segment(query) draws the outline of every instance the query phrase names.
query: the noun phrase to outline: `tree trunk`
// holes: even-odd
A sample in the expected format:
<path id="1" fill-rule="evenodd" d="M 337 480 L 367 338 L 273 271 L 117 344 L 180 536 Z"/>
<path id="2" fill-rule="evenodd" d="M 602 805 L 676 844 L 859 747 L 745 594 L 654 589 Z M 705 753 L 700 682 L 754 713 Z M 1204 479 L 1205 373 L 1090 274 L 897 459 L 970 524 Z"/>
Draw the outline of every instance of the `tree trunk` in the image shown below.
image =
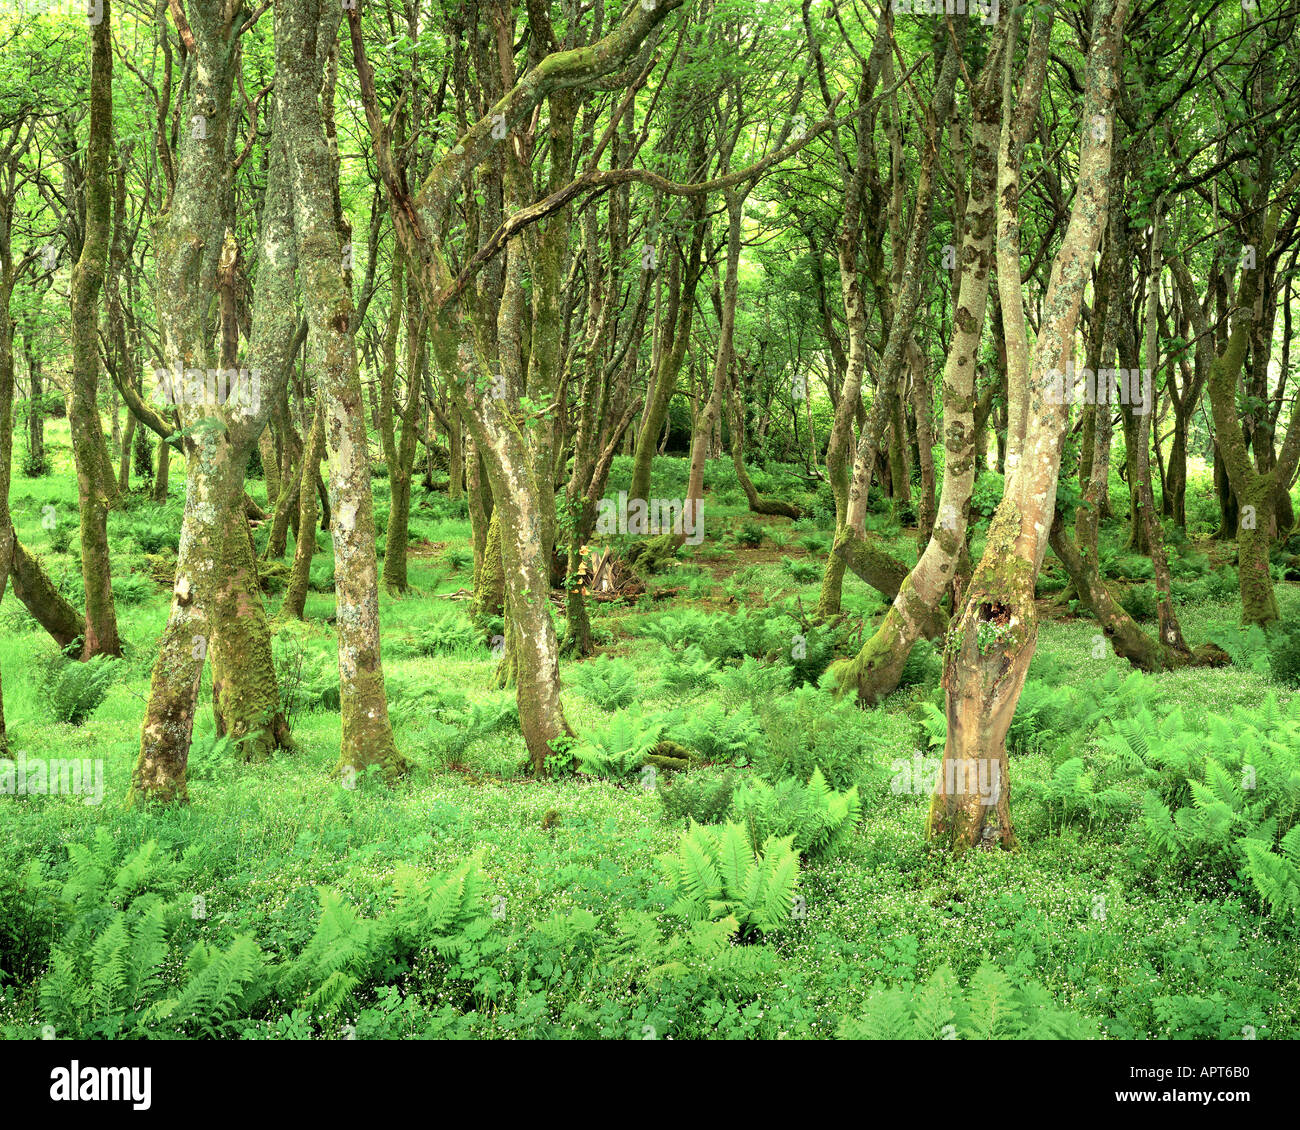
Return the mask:
<path id="1" fill-rule="evenodd" d="M 1271 207 L 1264 211 L 1271 193 L 1265 176 L 1258 189 L 1260 234 L 1254 266 L 1243 265 L 1228 341 L 1211 363 L 1207 383 L 1223 477 L 1240 507 L 1236 532 L 1242 624 L 1268 625 L 1280 617 L 1269 570 L 1269 547 L 1277 485 L 1289 483 L 1300 455 L 1300 428 L 1293 416 L 1277 464 L 1263 476 L 1252 466 L 1236 404 L 1236 396 L 1247 346 L 1252 333 L 1262 274 L 1271 251 L 1284 201 L 1300 182 L 1300 170 L 1289 179 Z M 1187 267 L 1175 256 L 1169 261 L 1184 293 L 1195 293 Z M 1207 322 L 1198 304 L 1192 302 L 1190 312 L 1199 337 L 1208 338 Z"/>
<path id="2" fill-rule="evenodd" d="M 281 618 L 304 619 L 306 593 L 309 585 L 311 564 L 316 550 L 316 525 L 319 518 L 317 495 L 314 490 L 300 491 L 299 531 L 290 576 L 280 614 Z M 324 449 L 324 433 L 322 405 L 318 405 L 314 415 L 303 464 L 309 475 L 320 464 Z"/>
<path id="3" fill-rule="evenodd" d="M 999 26 L 972 96 L 971 160 L 972 177 L 962 227 L 960 299 L 943 377 L 945 456 L 938 525 L 879 626 L 854 659 L 835 664 L 833 670 L 838 690 L 855 689 L 859 703 L 870 706 L 895 689 L 914 644 L 938 611 L 964 545 L 974 478 L 974 377 L 985 318 L 990 272 L 994 259 L 996 147 L 1002 100 L 1001 59 L 1012 23 L 1010 17 Z"/>
<path id="4" fill-rule="evenodd" d="M 702 269 L 700 258 L 704 236 L 704 199 L 693 200 L 694 232 L 685 265 L 674 258 L 670 273 L 668 307 L 663 340 L 659 348 L 659 364 L 654 376 L 653 391 L 648 395 L 637 439 L 629 495 L 629 499 L 648 499 L 651 485 L 651 467 L 657 438 L 668 422 L 668 410 L 688 348 L 698 282 Z"/>
<path id="5" fill-rule="evenodd" d="M 105 443 L 97 403 L 99 380 L 98 303 L 107 263 L 111 223 L 112 59 L 109 4 L 105 1 L 102 21 L 93 27 L 90 91 L 90 129 L 85 174 L 85 227 L 81 253 L 71 275 L 72 386 L 69 401 L 69 420 L 78 484 L 82 578 L 85 592 L 86 626 L 81 655 L 84 660 L 99 654 L 122 655 L 112 594 L 111 567 L 107 535 L 107 515 L 117 496 L 116 479 Z"/>
<path id="6" fill-rule="evenodd" d="M 29 380 L 28 415 L 28 470 L 33 476 L 47 473 L 44 439 L 44 402 L 43 363 L 38 353 L 33 347 L 30 330 L 25 330 L 23 337 L 25 358 L 27 363 Z"/>
<path id="7" fill-rule="evenodd" d="M 294 257 L 289 173 L 282 149 L 272 145 L 262 214 L 256 294 L 252 314 L 249 370 L 239 366 L 241 257 L 234 235 L 213 212 L 213 198 L 226 199 L 222 180 L 230 174 L 225 145 L 237 54 L 229 37 L 235 35 L 219 2 L 190 4 L 199 82 L 191 89 L 189 107 L 206 122 L 204 130 L 182 135 L 176 184 L 170 207 L 157 223 L 159 308 L 164 353 L 178 371 L 211 366 L 240 373 L 236 386 L 213 395 L 211 384 L 201 395 L 176 398 L 186 464 L 185 499 L 172 604 L 155 663 L 131 794 L 134 801 L 163 803 L 187 800 L 186 770 L 204 662 L 212 654 L 216 727 L 235 738 L 244 757 L 263 758 L 289 739 L 279 705 L 271 643 L 252 555 L 244 482 L 250 455 L 261 434 L 285 375 L 296 321 L 293 308 Z"/>
<path id="8" fill-rule="evenodd" d="M 386 452 L 392 450 L 389 459 L 390 503 L 382 581 L 390 593 L 399 594 L 408 592 L 407 559 L 411 493 L 418 442 L 418 423 L 426 359 L 425 319 L 413 294 L 408 300 L 407 318 L 406 397 L 394 419 L 395 392 L 390 382 L 384 393 L 384 440 Z M 399 434 L 393 436 L 394 423 Z"/>
<path id="9" fill-rule="evenodd" d="M 275 9 L 276 97 L 293 184 L 294 225 L 305 308 L 311 333 L 321 352 L 320 389 L 324 404 L 335 563 L 342 726 L 340 767 L 357 771 L 376 764 L 389 776 L 405 771 L 407 761 L 397 752 L 389 716 L 381 661 L 376 550 L 365 413 L 353 334 L 353 306 L 343 273 L 342 243 L 334 215 L 333 158 L 325 136 L 317 92 L 321 86 L 321 63 L 334 42 L 343 10 L 315 0 L 283 0 Z"/>
<path id="10" fill-rule="evenodd" d="M 156 502 L 166 502 L 168 495 L 171 446 L 165 442 L 158 442 L 157 467 L 152 495 L 152 500 Z"/>
<path id="11" fill-rule="evenodd" d="M 1020 462 L 1010 471 L 1004 495 L 991 522 L 984 551 L 946 640 L 943 682 L 946 694 L 947 736 L 939 782 L 931 805 L 928 835 L 961 850 L 987 839 L 1013 848 L 1006 736 L 1036 644 L 1037 612 L 1034 589 L 1052 519 L 1068 405 L 1052 403 L 1047 393 L 1053 370 L 1063 371 L 1072 349 L 1078 315 L 1107 215 L 1115 100 L 1127 0 L 1101 0 L 1094 6 L 1083 113 L 1084 123 L 1077 188 L 1068 227 L 1054 263 L 1030 370 L 1030 415 Z"/>

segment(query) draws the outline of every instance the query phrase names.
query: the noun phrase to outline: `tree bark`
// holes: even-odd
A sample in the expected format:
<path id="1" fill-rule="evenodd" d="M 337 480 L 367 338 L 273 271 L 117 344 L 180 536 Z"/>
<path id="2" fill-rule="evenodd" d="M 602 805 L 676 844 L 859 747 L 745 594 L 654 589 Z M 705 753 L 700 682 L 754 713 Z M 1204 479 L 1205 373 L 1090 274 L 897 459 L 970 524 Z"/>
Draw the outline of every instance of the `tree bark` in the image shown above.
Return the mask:
<path id="1" fill-rule="evenodd" d="M 1021 460 L 1010 473 L 1003 498 L 991 522 L 984 551 L 946 640 L 943 682 L 946 695 L 947 736 L 939 782 L 930 809 L 927 835 L 960 851 L 986 839 L 1013 848 L 1006 736 L 1037 641 L 1035 582 L 1049 538 L 1068 405 L 1052 403 L 1047 393 L 1053 369 L 1063 371 L 1072 351 L 1077 318 L 1107 215 L 1114 115 L 1127 0 L 1100 0 L 1095 4 L 1082 119 L 1084 125 L 1077 187 L 1068 227 L 1053 266 L 1030 371 L 1030 413 Z"/>
<path id="2" fill-rule="evenodd" d="M 299 531 L 290 576 L 280 613 L 281 618 L 304 619 L 306 593 L 309 585 L 311 564 L 316 550 L 316 525 L 319 518 L 319 508 L 315 490 L 300 491 Z M 324 450 L 324 419 L 321 404 L 317 405 L 304 457 L 304 467 L 309 475 L 320 464 Z"/>
<path id="3" fill-rule="evenodd" d="M 382 670 L 378 608 L 378 574 L 365 414 L 353 334 L 353 306 L 343 274 L 342 245 L 334 214 L 332 155 L 326 140 L 317 92 L 321 85 L 321 61 L 333 45 L 342 11 L 325 0 L 282 0 L 275 12 L 276 73 L 276 101 L 281 117 L 293 187 L 294 231 L 309 329 L 321 352 L 320 393 L 324 397 L 326 445 L 330 476 L 331 531 L 334 543 L 342 724 L 340 767 L 356 771 L 376 764 L 388 777 L 403 772 L 408 764 L 395 747 Z"/>
<path id="4" fill-rule="evenodd" d="M 111 226 L 112 58 L 109 2 L 105 0 L 102 20 L 92 28 L 89 137 L 85 171 L 85 228 L 81 251 L 71 276 L 71 326 L 73 369 L 68 413 L 78 484 L 82 578 L 85 592 L 86 626 L 81 655 L 84 660 L 99 654 L 121 656 L 121 648 L 112 593 L 111 566 L 107 535 L 107 516 L 118 495 L 115 474 L 105 443 L 97 403 L 99 380 L 98 305 L 107 263 Z"/>
<path id="5" fill-rule="evenodd" d="M 910 572 L 874 634 L 854 659 L 834 664 L 834 677 L 841 692 L 854 688 L 860 704 L 872 705 L 894 690 L 914 644 L 937 613 L 965 543 L 970 499 L 976 471 L 974 453 L 974 378 L 985 318 L 996 223 L 996 147 L 1003 93 L 999 67 L 1012 22 L 1009 16 L 998 27 L 972 96 L 971 160 L 972 178 L 963 218 L 961 255 L 962 283 L 953 336 L 943 374 L 943 397 L 945 458 L 938 521 L 915 567 Z"/>

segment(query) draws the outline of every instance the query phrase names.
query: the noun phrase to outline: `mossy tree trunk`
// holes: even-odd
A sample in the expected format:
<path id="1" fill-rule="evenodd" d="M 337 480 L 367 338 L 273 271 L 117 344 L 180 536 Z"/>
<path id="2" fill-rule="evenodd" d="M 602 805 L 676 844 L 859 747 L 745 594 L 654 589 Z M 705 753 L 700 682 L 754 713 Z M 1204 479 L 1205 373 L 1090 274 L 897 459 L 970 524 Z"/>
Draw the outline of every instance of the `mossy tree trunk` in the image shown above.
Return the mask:
<path id="1" fill-rule="evenodd" d="M 491 617 L 504 615 L 505 606 L 505 583 L 501 552 L 501 517 L 498 506 L 494 505 L 487 527 L 482 564 L 475 582 L 472 612 L 475 617 Z"/>
<path id="2" fill-rule="evenodd" d="M 1034 589 L 1052 521 L 1068 405 L 1053 403 L 1047 394 L 1051 369 L 1061 370 L 1072 353 L 1076 324 L 1108 212 L 1114 118 L 1127 0 L 1101 0 L 1094 6 L 1082 121 L 1091 125 L 1083 130 L 1077 190 L 1065 234 L 1053 266 L 1030 370 L 1028 421 L 1021 460 L 1010 471 L 1003 497 L 990 524 L 984 553 L 967 587 L 964 604 L 954 619 L 946 641 L 943 681 L 946 697 L 947 734 L 942 769 L 930 809 L 927 835 L 959 851 L 987 839 L 1013 848 L 1006 737 L 1036 644 L 1038 620 Z M 992 786 L 988 789 L 972 787 L 978 780 Z"/>
<path id="3" fill-rule="evenodd" d="M 98 330 L 98 306 L 107 263 L 111 230 L 112 180 L 110 165 L 112 146 L 112 62 L 110 4 L 105 0 L 102 20 L 92 30 L 89 137 L 85 169 L 85 219 L 82 249 L 71 275 L 72 377 L 68 413 L 78 486 L 82 578 L 85 592 L 86 626 L 81 652 L 83 660 L 99 654 L 119 656 L 121 648 L 112 593 L 110 556 L 107 535 L 107 514 L 117 498 L 117 482 L 105 442 L 97 403 L 100 369 Z"/>
<path id="4" fill-rule="evenodd" d="M 231 25 L 221 2 L 211 0 L 190 4 L 188 30 L 198 78 L 190 89 L 185 120 L 202 117 L 204 127 L 183 133 L 177 159 L 176 183 L 169 207 L 155 224 L 159 263 L 158 298 L 164 352 L 175 369 L 221 368 L 245 373 L 225 397 L 209 382 L 199 398 L 188 395 L 176 406 L 186 463 L 185 499 L 171 609 L 155 661 L 132 789 L 132 800 L 163 803 L 187 800 L 186 770 L 203 667 L 210 654 L 213 662 L 215 715 L 218 729 L 234 737 L 244 757 L 260 760 L 289 739 L 280 710 L 271 643 L 249 539 L 244 482 L 250 454 L 266 423 L 281 380 L 286 378 L 296 316 L 293 302 L 294 250 L 288 171 L 282 148 L 272 145 L 261 222 L 257 289 L 252 310 L 248 365 L 240 364 L 240 296 L 244 287 L 241 249 L 211 201 L 227 198 L 221 187 L 233 173 L 226 153 L 230 102 L 238 59 L 238 28 Z"/>
<path id="5" fill-rule="evenodd" d="M 939 520 L 917 563 L 900 586 L 899 592 L 876 630 L 854 659 L 835 664 L 834 675 L 840 690 L 855 689 L 859 703 L 870 706 L 895 689 L 912 648 L 936 613 L 953 577 L 968 525 L 970 499 L 975 476 L 974 441 L 974 379 L 986 312 L 996 219 L 997 142 L 1003 93 L 1001 61 L 1012 22 L 1010 16 L 1000 23 L 972 94 L 971 163 L 972 176 L 962 227 L 960 300 L 943 376 L 942 392 L 945 452 L 943 479 L 938 508 Z"/>
<path id="6" fill-rule="evenodd" d="M 389 777 L 405 770 L 407 763 L 397 750 L 390 721 L 381 661 L 376 547 L 364 401 L 355 350 L 352 301 L 344 275 L 342 243 L 334 212 L 334 158 L 327 140 L 319 97 L 323 65 L 334 44 L 343 10 L 324 0 L 282 0 L 275 11 L 276 85 L 275 94 L 292 183 L 294 229 L 302 289 L 310 333 L 321 354 L 320 393 L 324 400 L 335 569 L 342 728 L 339 767 L 359 771 L 375 764 Z"/>
<path id="7" fill-rule="evenodd" d="M 44 569 L 40 560 L 29 552 L 16 535 L 13 543 L 10 577 L 12 581 L 14 594 L 61 648 L 66 649 L 77 639 L 84 637 L 85 627 L 84 616 L 61 593 Z"/>
<path id="8" fill-rule="evenodd" d="M 1258 188 L 1260 224 L 1253 265 L 1242 264 L 1228 341 L 1211 361 L 1207 383 L 1217 446 L 1226 482 L 1238 504 L 1236 539 L 1243 624 L 1263 626 L 1278 620 L 1280 616 L 1269 570 L 1270 531 L 1274 522 L 1274 505 L 1279 484 L 1289 484 L 1300 456 L 1300 427 L 1294 415 L 1275 466 L 1266 474 L 1260 474 L 1251 460 L 1237 407 L 1237 391 L 1256 312 L 1261 277 L 1272 249 L 1283 204 L 1300 182 L 1299 171 L 1278 191 L 1274 205 L 1265 209 L 1272 192 L 1264 176 Z M 1184 293 L 1195 293 L 1189 269 L 1176 255 L 1168 259 Z M 1199 337 L 1209 341 L 1208 323 L 1198 304 L 1192 303 L 1189 311 Z"/>
<path id="9" fill-rule="evenodd" d="M 152 500 L 156 502 L 166 502 L 169 492 L 169 481 L 171 446 L 161 441 L 158 445 L 157 458 L 157 470 L 155 476 Z"/>
<path id="10" fill-rule="evenodd" d="M 316 490 L 300 491 L 299 529 L 290 576 L 280 613 L 281 618 L 304 619 L 306 594 L 309 586 L 311 564 L 316 550 L 316 526 L 319 519 L 319 509 Z M 322 404 L 317 404 L 304 458 L 304 464 L 309 473 L 320 464 L 324 451 L 324 430 Z"/>

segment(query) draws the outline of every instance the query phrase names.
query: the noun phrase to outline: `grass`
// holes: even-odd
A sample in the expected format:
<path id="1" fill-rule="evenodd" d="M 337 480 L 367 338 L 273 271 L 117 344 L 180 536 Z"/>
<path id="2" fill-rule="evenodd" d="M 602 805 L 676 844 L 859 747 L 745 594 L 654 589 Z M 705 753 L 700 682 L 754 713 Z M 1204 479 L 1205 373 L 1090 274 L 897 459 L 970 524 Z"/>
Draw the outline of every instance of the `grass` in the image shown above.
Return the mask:
<path id="1" fill-rule="evenodd" d="M 637 783 L 569 776 L 541 782 L 524 775 L 525 749 L 516 727 L 479 738 L 449 761 L 427 744 L 428 690 L 464 695 L 469 705 L 501 697 L 489 684 L 497 661 L 486 646 L 429 657 L 398 647 L 385 662 L 398 741 L 417 768 L 395 786 L 369 781 L 350 791 L 330 771 L 338 755 L 338 714 L 317 708 L 296 720 L 297 751 L 258 766 L 196 753 L 189 806 L 157 813 L 125 808 L 154 647 L 167 615 L 168 589 L 155 583 L 153 595 L 118 608 L 129 655 L 102 703 L 79 728 L 51 722 L 40 691 L 37 662 L 54 647 L 10 598 L 0 609 L 0 663 L 13 750 L 105 759 L 105 799 L 97 808 L 67 797 L 0 797 L 0 828 L 13 860 L 40 859 L 56 877 L 66 870 L 67 849 L 105 826 L 125 852 L 153 838 L 185 863 L 187 888 L 207 905 L 204 937 L 215 941 L 250 932 L 273 954 L 292 953 L 310 936 L 320 886 L 332 886 L 364 913 L 374 912 L 398 863 L 441 872 L 480 849 L 503 967 L 520 961 L 533 972 L 517 985 L 450 992 L 443 975 L 418 970 L 360 997 L 354 1009 L 377 1035 L 634 1035 L 649 1023 L 662 1035 L 828 1036 L 879 987 L 922 980 L 947 961 L 963 981 L 984 959 L 1043 984 L 1061 1007 L 1099 1018 L 1103 1035 L 1124 1038 L 1236 1036 L 1246 1024 L 1268 1039 L 1300 1037 L 1300 956 L 1293 925 L 1266 918 L 1249 893 L 1232 883 L 1190 884 L 1146 860 L 1130 816 L 1091 828 L 1049 828 L 1030 801 L 1012 802 L 1022 849 L 1013 854 L 973 852 L 959 859 L 928 849 L 923 837 L 928 798 L 889 791 L 890 763 L 922 745 L 917 703 L 942 701 L 933 684 L 897 692 L 872 717 L 873 753 L 859 768 L 865 818 L 844 852 L 801 871 L 806 915 L 768 938 L 774 969 L 734 994 L 687 997 L 667 986 L 618 984 L 576 948 L 547 967 L 527 964 L 553 920 L 589 912 L 601 932 L 630 910 L 649 910 L 666 922 L 656 856 L 674 849 L 680 829 L 665 821 L 659 799 Z M 780 559 L 825 561 L 824 548 L 807 529 L 783 548 L 740 546 L 718 563 L 699 553 L 671 579 L 673 587 L 696 581 L 697 598 L 680 592 L 676 601 L 716 609 L 796 598 L 811 608 L 819 582 L 795 580 Z M 442 598 L 467 584 L 467 571 L 449 569 L 442 547 L 469 544 L 469 522 L 446 517 L 418 492 L 411 532 L 437 549 L 410 557 L 411 597 L 380 596 L 385 642 L 411 637 L 463 603 Z M 1151 708 L 1200 718 L 1289 693 L 1244 668 L 1145 676 Z M 75 522 L 74 480 L 63 472 L 40 480 L 15 479 L 12 507 L 20 535 L 76 588 L 69 554 L 51 554 L 42 507 Z M 1032 672 L 1065 671 L 1070 686 L 1088 688 L 1120 660 L 1092 657 L 1096 625 L 1085 619 L 1048 620 L 1042 626 Z M 657 685 L 660 644 L 631 634 L 636 619 L 665 610 L 648 603 L 636 608 L 598 607 L 592 619 L 647 688 Z M 304 668 L 334 669 L 333 595 L 309 592 L 306 624 L 280 628 L 281 647 L 302 652 Z M 0 978 L 0 1036 L 32 1036 L 42 1024 L 34 987 Z M 1013 756 L 1012 783 L 1045 780 L 1062 760 L 1090 749 L 1090 734 Z M 340 1018 L 288 1020 L 274 1009 L 250 1022 L 246 1034 L 336 1036 Z M 1179 609 L 1189 642 L 1236 619 L 1232 602 L 1206 602 Z M 608 714 L 572 688 L 569 661 L 561 666 L 566 714 L 579 734 L 608 722 Z M 112 538 L 114 576 L 140 573 L 145 557 L 128 539 Z M 884 609 L 878 595 L 848 577 L 845 609 L 869 617 Z M 789 530 L 789 521 L 745 516 L 742 506 L 709 515 L 723 526 L 755 521 Z M 214 725 L 206 680 L 196 730 L 200 752 Z M 1300 591 L 1282 584 L 1278 593 L 1287 619 L 1300 618 Z M 159 515 L 147 502 L 112 517 L 114 525 Z M 641 709 L 689 708 L 692 699 L 657 695 Z M 50 428 L 55 466 L 68 463 L 66 440 Z M 914 539 L 905 531 L 893 538 L 897 552 L 915 555 Z"/>

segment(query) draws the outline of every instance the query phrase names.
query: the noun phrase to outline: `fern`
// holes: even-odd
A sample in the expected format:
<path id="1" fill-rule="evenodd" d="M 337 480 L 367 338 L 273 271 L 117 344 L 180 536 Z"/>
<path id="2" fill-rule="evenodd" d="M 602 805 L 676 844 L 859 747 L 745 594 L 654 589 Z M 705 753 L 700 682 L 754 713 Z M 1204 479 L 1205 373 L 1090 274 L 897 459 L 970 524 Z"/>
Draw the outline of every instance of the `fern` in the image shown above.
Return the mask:
<path id="1" fill-rule="evenodd" d="M 1169 810 L 1155 791 L 1147 791 L 1142 802 L 1143 825 L 1149 848 L 1155 853 L 1168 857 L 1177 857 L 1179 850 L 1178 828 L 1174 823 Z"/>
<path id="2" fill-rule="evenodd" d="M 1271 852 L 1267 845 L 1259 840 L 1244 838 L 1238 842 L 1245 858 L 1245 871 L 1258 895 L 1272 913 L 1279 916 L 1294 915 L 1300 908 L 1300 826 L 1296 826 L 1283 841 L 1281 855 Z"/>
<path id="3" fill-rule="evenodd" d="M 421 702 L 421 710 L 426 720 L 415 735 L 415 743 L 420 748 L 432 751 L 447 762 L 460 758 L 473 743 L 518 724 L 518 709 L 513 695 L 503 695 L 477 701 L 470 706 L 463 695 L 437 695 Z"/>
<path id="4" fill-rule="evenodd" d="M 718 664 L 708 659 L 697 645 L 691 645 L 683 650 L 676 651 L 668 647 L 661 647 L 656 665 L 659 671 L 659 681 L 656 688 L 657 692 L 675 695 L 698 694 L 709 686 Z"/>
<path id="5" fill-rule="evenodd" d="M 628 706 L 637 699 L 639 692 L 636 669 L 625 661 L 606 656 L 596 660 L 578 665 L 570 671 L 570 680 L 582 696 L 604 711 L 612 711 Z"/>
<path id="6" fill-rule="evenodd" d="M 657 714 L 643 716 L 635 711 L 622 711 L 615 715 L 606 726 L 591 730 L 574 748 L 574 753 L 584 772 L 597 776 L 622 777 L 635 773 L 646 763 L 646 758 L 659 742 L 665 721 Z"/>
<path id="7" fill-rule="evenodd" d="M 683 773 L 658 785 L 656 791 L 668 819 L 678 822 L 688 819 L 701 824 L 715 824 L 726 819 L 731 810 L 736 784 L 734 771 L 728 770 L 716 776 L 706 771 L 697 773 Z"/>
<path id="8" fill-rule="evenodd" d="M 1296 854 L 1300 846 L 1300 703 L 1292 701 L 1285 710 L 1269 695 L 1259 707 L 1248 711 L 1237 708 L 1227 717 L 1210 717 L 1203 726 L 1190 727 L 1178 710 L 1159 721 L 1144 711 L 1124 725 L 1117 723 L 1098 744 L 1126 765 L 1141 761 L 1141 774 L 1152 784 L 1142 802 L 1142 827 L 1150 855 L 1193 875 L 1202 870 L 1240 875 L 1274 914 L 1296 909 Z"/>
<path id="9" fill-rule="evenodd" d="M 700 706 L 669 718 L 663 736 L 696 751 L 704 762 L 745 764 L 754 752 L 764 745 L 764 735 L 760 720 L 747 704 L 730 711 L 718 703 L 705 703 Z"/>
<path id="10" fill-rule="evenodd" d="M 400 955 L 412 952 L 424 941 L 457 933 L 482 916 L 483 884 L 480 869 L 481 856 L 475 855 L 444 876 L 429 877 L 410 869 L 400 870 L 394 877 L 396 896 L 393 909 L 380 920 L 381 937 L 392 952 Z"/>
<path id="11" fill-rule="evenodd" d="M 417 654 L 428 657 L 440 655 L 461 654 L 475 650 L 478 646 L 477 634 L 472 626 L 454 612 L 447 612 L 412 631 L 411 647 Z"/>
<path id="12" fill-rule="evenodd" d="M 179 997 L 161 1002 L 151 1010 L 151 1017 L 172 1018 L 180 1028 L 210 1037 L 218 1037 L 226 1034 L 233 1020 L 249 1009 L 253 999 L 265 986 L 264 956 L 255 940 L 247 935 L 238 935 L 224 952 L 200 942 L 193 947 L 186 963 L 188 979 Z"/>
<path id="13" fill-rule="evenodd" d="M 327 1014 L 335 1012 L 368 970 L 372 960 L 373 923 L 360 918 L 355 909 L 343 901 L 337 892 L 325 887 L 321 892 L 321 914 L 315 932 L 305 948 L 283 973 L 281 987 L 295 1002 L 312 1011 Z"/>
<path id="14" fill-rule="evenodd" d="M 58 655 L 46 665 L 42 673 L 42 697 L 56 721 L 78 726 L 87 720 L 103 701 L 117 672 L 120 661 L 106 655 L 98 655 L 85 662 L 69 661 Z"/>
<path id="15" fill-rule="evenodd" d="M 1033 981 L 1016 986 L 1000 968 L 985 962 L 976 970 L 964 992 L 949 966 L 941 965 L 924 984 L 879 990 L 870 996 L 860 1017 L 842 1019 L 837 1032 L 840 1038 L 863 1040 L 924 1040 L 947 1039 L 994 1040 L 1051 1040 L 1096 1038 L 1096 1021 L 1055 1007 L 1045 990 Z"/>
<path id="16" fill-rule="evenodd" d="M 381 974 L 408 963 L 415 953 L 427 946 L 447 952 L 456 948 L 458 936 L 482 920 L 482 879 L 477 855 L 444 875 L 426 876 L 409 869 L 399 871 L 394 880 L 395 897 L 392 909 L 376 920 L 365 920 L 332 889 L 321 890 L 321 914 L 315 932 L 300 954 L 281 971 L 279 982 L 281 994 L 316 1015 L 335 1016 Z"/>
<path id="17" fill-rule="evenodd" d="M 51 950 L 49 969 L 39 984 L 37 994 L 43 1018 L 59 1031 L 138 1034 L 144 1019 L 140 1006 L 146 1006 L 162 988 L 162 973 L 169 951 L 170 927 L 179 918 L 174 906 L 153 888 L 167 885 L 174 871 L 173 864 L 161 856 L 154 841 L 148 841 L 118 865 L 110 832 L 100 827 L 92 843 L 69 845 L 70 871 L 62 892 L 65 931 Z"/>
<path id="18" fill-rule="evenodd" d="M 745 706 L 755 712 L 787 689 L 788 673 L 778 665 L 761 662 L 748 656 L 738 666 L 723 669 L 715 677 L 715 684 L 724 701 Z"/>
<path id="19" fill-rule="evenodd" d="M 798 856 L 793 847 L 793 837 L 769 838 L 757 855 L 750 846 L 746 830 L 739 824 L 729 823 L 716 829 L 692 824 L 682 835 L 676 852 L 659 857 L 661 867 L 674 897 L 668 913 L 692 923 L 734 917 L 742 930 L 752 933 L 768 934 L 790 919 L 794 905 L 793 894 L 798 878 Z"/>
<path id="20" fill-rule="evenodd" d="M 1116 788 L 1097 789 L 1093 773 L 1089 772 L 1083 759 L 1076 757 L 1068 759 L 1056 768 L 1051 778 L 1042 782 L 1027 782 L 1023 787 L 1026 795 L 1037 798 L 1042 804 L 1051 823 L 1060 826 L 1072 823 L 1083 823 L 1091 826 L 1095 820 L 1110 818 L 1128 809 L 1133 804 L 1128 794 Z"/>
<path id="21" fill-rule="evenodd" d="M 830 789 L 819 767 L 806 785 L 787 779 L 772 785 L 759 781 L 742 786 L 735 795 L 733 809 L 734 817 L 746 827 L 751 845 L 756 847 L 771 837 L 790 836 L 797 851 L 807 859 L 833 854 L 853 831 L 860 817 L 861 806 L 856 785 L 842 793 Z"/>

